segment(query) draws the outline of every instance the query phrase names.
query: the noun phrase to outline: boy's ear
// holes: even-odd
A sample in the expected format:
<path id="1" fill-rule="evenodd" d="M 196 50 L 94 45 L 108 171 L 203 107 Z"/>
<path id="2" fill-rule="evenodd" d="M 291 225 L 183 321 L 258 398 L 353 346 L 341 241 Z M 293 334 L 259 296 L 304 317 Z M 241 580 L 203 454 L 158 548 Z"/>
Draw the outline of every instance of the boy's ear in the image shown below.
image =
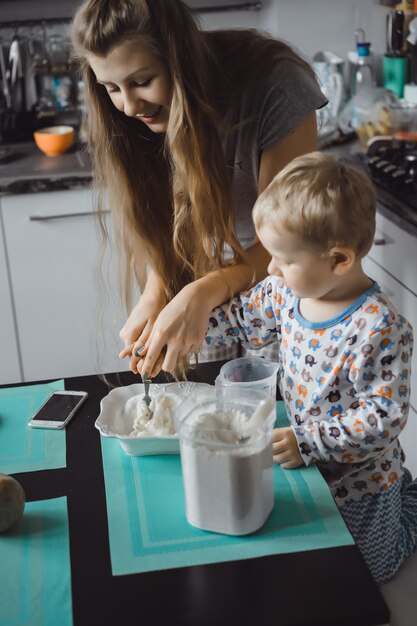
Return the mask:
<path id="1" fill-rule="evenodd" d="M 328 254 L 331 260 L 332 264 L 332 269 L 335 274 L 339 276 L 343 276 L 345 274 L 351 269 L 354 264 L 356 260 L 356 255 L 354 251 L 350 248 L 346 247 L 340 247 L 336 246 L 330 250 Z"/>

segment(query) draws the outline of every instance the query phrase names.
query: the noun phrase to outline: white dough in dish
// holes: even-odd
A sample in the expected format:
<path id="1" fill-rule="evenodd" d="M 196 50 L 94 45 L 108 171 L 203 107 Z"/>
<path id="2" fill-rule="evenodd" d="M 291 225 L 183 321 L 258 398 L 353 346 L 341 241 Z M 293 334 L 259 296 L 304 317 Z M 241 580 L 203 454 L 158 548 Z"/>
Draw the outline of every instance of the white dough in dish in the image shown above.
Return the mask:
<path id="1" fill-rule="evenodd" d="M 175 429 L 173 409 L 181 402 L 181 398 L 175 394 L 169 393 L 161 393 L 150 396 L 152 398 L 149 408 L 146 404 L 142 395 L 138 395 L 131 398 L 126 402 L 124 409 L 124 416 L 131 421 L 133 430 L 129 435 L 138 437 L 157 436 L 171 436 L 176 434 Z"/>

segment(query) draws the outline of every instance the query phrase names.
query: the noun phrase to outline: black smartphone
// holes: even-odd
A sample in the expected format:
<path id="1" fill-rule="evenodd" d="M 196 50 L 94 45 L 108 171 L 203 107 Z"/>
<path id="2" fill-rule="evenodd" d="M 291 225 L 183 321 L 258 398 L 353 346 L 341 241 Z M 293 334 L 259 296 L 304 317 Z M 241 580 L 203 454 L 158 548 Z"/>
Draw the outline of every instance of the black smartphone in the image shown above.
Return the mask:
<path id="1" fill-rule="evenodd" d="M 84 391 L 70 391 L 64 390 L 53 392 L 46 401 L 32 417 L 28 423 L 30 427 L 61 429 L 65 427 L 88 397 L 88 393 Z"/>

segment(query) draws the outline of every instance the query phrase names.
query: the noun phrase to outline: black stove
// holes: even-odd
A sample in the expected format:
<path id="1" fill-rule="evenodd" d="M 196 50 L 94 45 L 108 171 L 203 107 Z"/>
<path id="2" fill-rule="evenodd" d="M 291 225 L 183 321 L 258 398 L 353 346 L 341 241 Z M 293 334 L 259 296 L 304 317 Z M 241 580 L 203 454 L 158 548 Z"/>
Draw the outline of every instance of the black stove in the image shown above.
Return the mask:
<path id="1" fill-rule="evenodd" d="M 365 169 L 375 184 L 378 200 L 388 208 L 394 210 L 417 225 L 417 141 L 404 141 L 388 138 L 382 138 L 373 140 L 369 146 L 366 153 L 352 153 L 347 160 Z"/>

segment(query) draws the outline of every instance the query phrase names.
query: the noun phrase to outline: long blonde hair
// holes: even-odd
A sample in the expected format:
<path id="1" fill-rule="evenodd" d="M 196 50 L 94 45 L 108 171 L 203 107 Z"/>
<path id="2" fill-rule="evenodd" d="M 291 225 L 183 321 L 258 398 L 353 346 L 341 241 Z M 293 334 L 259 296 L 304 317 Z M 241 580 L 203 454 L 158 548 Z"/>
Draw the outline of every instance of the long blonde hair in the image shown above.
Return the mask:
<path id="1" fill-rule="evenodd" d="M 200 30 L 189 8 L 180 0 L 86 0 L 76 12 L 72 29 L 72 40 L 76 58 L 80 60 L 86 91 L 90 150 L 92 154 L 99 208 L 106 194 L 125 249 L 127 276 L 134 266 L 142 285 L 145 279 L 145 265 L 149 264 L 164 281 L 167 299 L 171 299 L 186 283 L 226 264 L 224 252 L 226 243 L 234 253 L 231 263 L 240 262 L 245 254 L 234 234 L 233 202 L 230 177 L 225 160 L 221 138 L 225 131 L 221 119 L 231 101 L 236 99 L 249 82 L 272 65 L 277 57 L 291 58 L 313 76 L 311 68 L 286 44 L 253 31 L 214 31 L 206 34 Z M 167 64 L 172 80 L 172 99 L 166 135 L 154 134 L 142 123 L 123 114 L 114 107 L 104 87 L 98 84 L 87 60 L 88 55 L 105 57 L 115 47 L 123 43 L 137 41 L 142 50 L 145 45 Z"/>

